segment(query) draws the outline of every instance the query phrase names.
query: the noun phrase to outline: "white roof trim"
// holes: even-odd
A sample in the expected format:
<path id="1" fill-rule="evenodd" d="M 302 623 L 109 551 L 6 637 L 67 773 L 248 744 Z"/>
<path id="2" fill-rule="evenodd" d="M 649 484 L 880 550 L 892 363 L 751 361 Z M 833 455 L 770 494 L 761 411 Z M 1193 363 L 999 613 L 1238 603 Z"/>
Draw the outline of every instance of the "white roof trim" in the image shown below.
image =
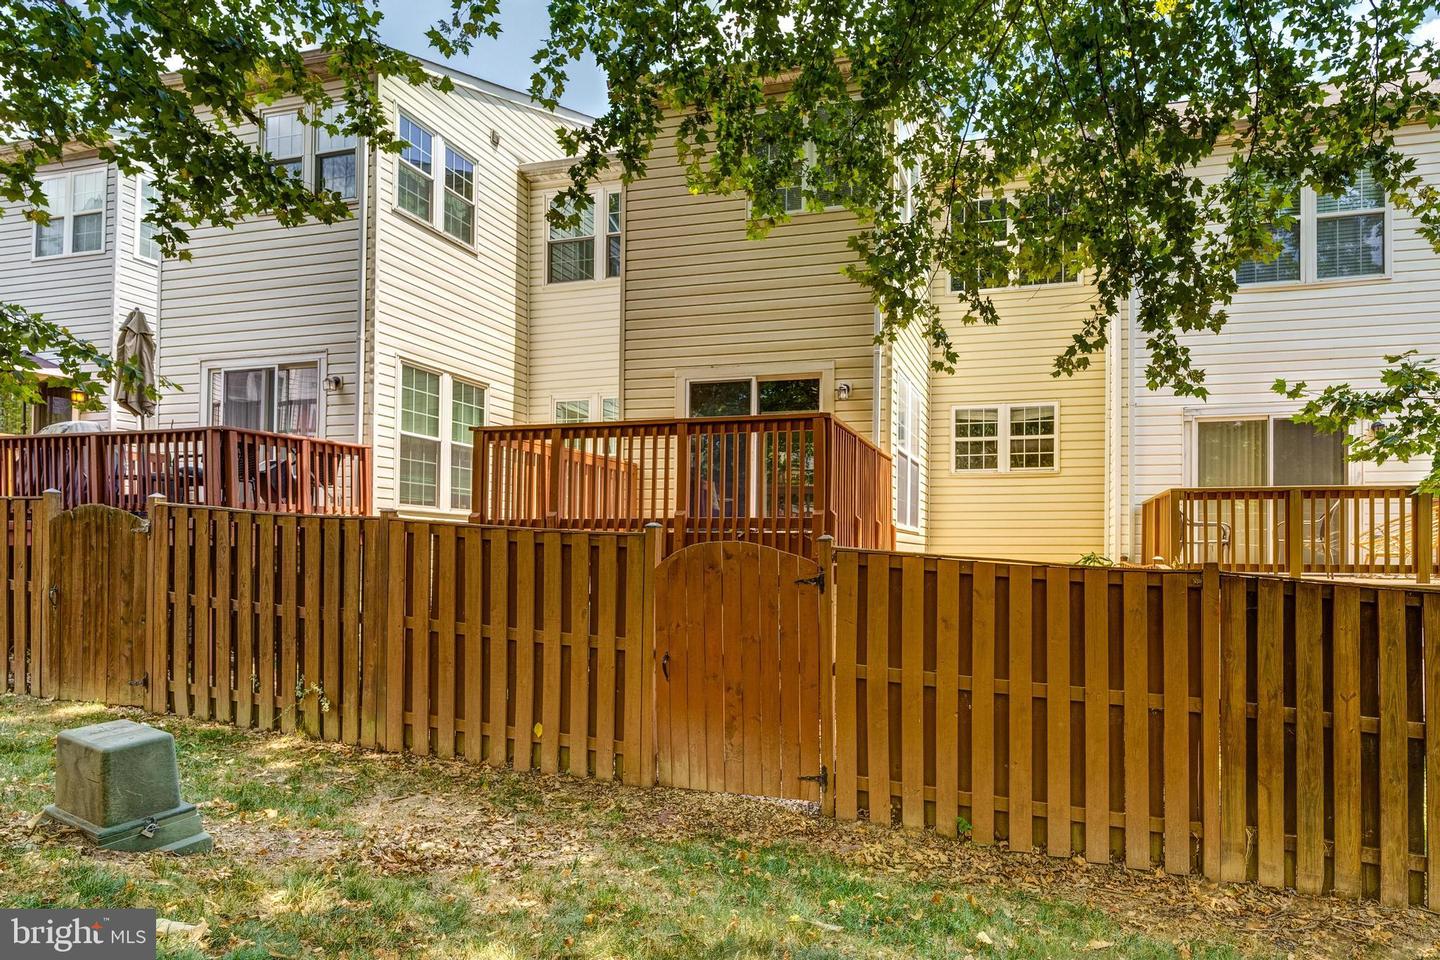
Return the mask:
<path id="1" fill-rule="evenodd" d="M 553 110 L 544 106 L 525 93 L 495 83 L 443 64 L 410 54 L 416 60 L 428 70 L 447 77 L 458 85 L 543 113 L 588 126 L 595 122 L 595 117 L 561 106 Z"/>

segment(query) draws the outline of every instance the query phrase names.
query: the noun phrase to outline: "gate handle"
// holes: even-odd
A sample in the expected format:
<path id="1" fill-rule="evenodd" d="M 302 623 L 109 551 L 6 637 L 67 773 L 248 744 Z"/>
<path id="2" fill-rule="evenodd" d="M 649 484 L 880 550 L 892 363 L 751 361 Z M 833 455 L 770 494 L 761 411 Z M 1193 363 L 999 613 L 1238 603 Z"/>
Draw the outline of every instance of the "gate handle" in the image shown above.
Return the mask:
<path id="1" fill-rule="evenodd" d="M 670 659 L 670 655 L 667 651 L 663 656 L 661 662 L 662 672 L 667 682 L 669 678 L 668 667 Z"/>

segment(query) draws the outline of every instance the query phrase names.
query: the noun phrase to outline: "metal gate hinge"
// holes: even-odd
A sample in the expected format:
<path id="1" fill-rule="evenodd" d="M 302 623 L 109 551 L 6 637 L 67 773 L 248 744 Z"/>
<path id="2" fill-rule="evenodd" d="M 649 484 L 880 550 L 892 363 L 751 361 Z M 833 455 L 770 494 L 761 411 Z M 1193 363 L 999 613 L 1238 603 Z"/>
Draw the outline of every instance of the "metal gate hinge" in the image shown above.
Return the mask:
<path id="1" fill-rule="evenodd" d="M 149 687 L 148 671 L 141 678 L 128 681 L 128 685 L 132 686 Z"/>
<path id="2" fill-rule="evenodd" d="M 826 787 L 828 782 L 828 769 L 822 764 L 819 773 L 815 775 L 799 776 L 797 779 L 801 781 L 806 781 L 817 782 L 823 791 Z"/>
<path id="3" fill-rule="evenodd" d="M 826 580 L 825 573 L 823 570 L 811 577 L 798 579 L 794 582 L 798 585 L 813 585 L 818 586 L 821 592 L 825 592 L 826 586 Z"/>
<path id="4" fill-rule="evenodd" d="M 48 595 L 49 603 L 53 606 L 58 606 L 59 590 L 58 585 L 52 584 L 48 590 Z"/>

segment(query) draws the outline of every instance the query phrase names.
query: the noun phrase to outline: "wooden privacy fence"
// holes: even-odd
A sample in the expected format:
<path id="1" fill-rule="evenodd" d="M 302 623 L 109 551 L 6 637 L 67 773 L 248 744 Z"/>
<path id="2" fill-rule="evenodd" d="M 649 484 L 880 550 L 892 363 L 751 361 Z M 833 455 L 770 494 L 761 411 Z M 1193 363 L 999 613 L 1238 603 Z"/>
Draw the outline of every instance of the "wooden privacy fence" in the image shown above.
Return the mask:
<path id="1" fill-rule="evenodd" d="M 1440 591 L 1323 583 L 1204 572 L 1050 567 L 843 550 L 836 555 L 834 813 L 956 834 L 968 821 L 974 841 L 1106 862 L 1119 857 L 1130 867 L 1355 895 L 1440 907 L 1440 762 L 1440 726 L 1426 712 L 1440 697 Z"/>
<path id="2" fill-rule="evenodd" d="M 662 558 L 664 532 L 573 533 L 377 518 L 303 517 L 152 503 L 149 523 L 98 505 L 63 513 L 55 499 L 0 501 L 6 525 L 0 610 L 9 690 L 120 703 L 267 730 L 296 731 L 364 746 L 578 775 L 820 800 L 822 811 L 1099 862 L 1440 907 L 1440 721 L 1440 591 L 1223 573 L 1031 565 L 819 547 L 818 562 L 755 544 L 699 544 Z"/>
<path id="3" fill-rule="evenodd" d="M 652 730 L 640 719 L 648 701 L 642 618 L 647 552 L 657 545 L 643 535 L 542 532 L 387 519 L 295 517 L 164 505 L 152 513 L 153 528 L 150 675 L 150 709 L 268 729 L 297 730 L 360 745 L 606 778 L 617 775 L 632 783 L 651 782 L 642 756 Z"/>

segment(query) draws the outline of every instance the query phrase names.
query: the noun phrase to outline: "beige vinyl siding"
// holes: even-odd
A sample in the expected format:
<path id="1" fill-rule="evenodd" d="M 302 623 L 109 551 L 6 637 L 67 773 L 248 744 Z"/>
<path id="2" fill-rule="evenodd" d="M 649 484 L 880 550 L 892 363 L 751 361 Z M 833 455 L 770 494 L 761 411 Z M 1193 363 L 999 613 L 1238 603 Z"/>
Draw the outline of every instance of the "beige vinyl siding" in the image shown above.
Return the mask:
<path id="1" fill-rule="evenodd" d="M 1086 317 L 1094 294 L 1088 285 L 1076 284 L 996 292 L 993 296 L 1001 318 L 997 326 L 963 324 L 966 308 L 942 277 L 932 292 L 959 355 L 955 374 L 934 373 L 930 382 L 930 441 L 927 550 L 969 556 L 1072 562 L 1087 552 L 1103 550 L 1105 521 L 1105 381 L 1103 360 L 1097 358 L 1089 370 L 1069 378 L 1052 378 L 1053 361 Z M 1032 402 L 1059 403 L 1059 471 L 961 472 L 954 471 L 953 408 L 1024 404 Z"/>
<path id="2" fill-rule="evenodd" d="M 529 316 L 529 421 L 546 423 L 553 419 L 553 403 L 558 400 L 589 400 L 592 419 L 600 419 L 603 398 L 619 398 L 621 278 L 605 277 L 605 195 L 620 191 L 619 179 L 606 179 L 594 185 L 596 200 L 596 280 L 547 283 L 547 209 L 553 197 L 570 183 L 563 173 L 530 176 L 530 210 L 528 240 L 530 291 Z"/>
<path id="3" fill-rule="evenodd" d="M 314 223 L 288 228 L 268 218 L 247 221 L 230 230 L 205 227 L 191 231 L 192 261 L 166 261 L 163 270 L 159 367 L 180 389 L 164 395 L 157 412 L 158 426 L 190 426 L 208 423 L 202 367 L 289 362 L 320 358 L 323 376 L 341 376 L 345 385 L 338 391 L 322 390 L 325 437 L 349 441 L 355 438 L 356 327 L 359 306 L 358 221 L 353 219 L 330 225 Z"/>
<path id="4" fill-rule="evenodd" d="M 5 202 L 0 209 L 0 301 L 19 304 L 69 329 L 72 333 L 108 351 L 113 350 L 117 197 L 117 171 L 109 166 L 107 176 L 103 249 L 98 252 L 34 259 L 34 224 L 24 216 L 28 204 Z M 39 176 L 97 168 L 104 165 L 92 157 L 78 157 L 65 163 L 40 167 Z M 109 420 L 108 408 L 86 414 L 86 419 Z"/>
<path id="5" fill-rule="evenodd" d="M 145 313 L 153 331 L 159 331 L 159 262 L 139 256 L 137 250 L 139 179 L 129 175 L 118 179 L 118 215 L 116 225 L 116 243 L 114 297 L 114 336 L 118 337 L 119 329 L 132 309 L 139 308 Z M 116 404 L 112 404 L 112 425 L 119 430 L 139 428 L 139 419 Z"/>
<path id="6" fill-rule="evenodd" d="M 675 118 L 671 117 L 659 132 L 646 177 L 627 188 L 626 276 L 624 286 L 624 410 L 627 418 L 668 417 L 677 415 L 676 368 L 716 367 L 732 371 L 754 363 L 806 372 L 833 363 L 834 383 L 851 383 L 850 399 L 834 404 L 836 412 L 867 438 L 871 436 L 873 309 L 867 291 L 841 274 L 841 268 L 855 259 L 845 242 L 855 228 L 855 219 L 846 212 L 801 213 L 760 240 L 746 236 L 747 200 L 742 196 L 691 195 L 674 151 Z"/>
<path id="7" fill-rule="evenodd" d="M 207 387 L 203 369 L 319 360 L 321 377 L 340 376 L 344 382 L 340 390 L 321 390 L 323 436 L 352 442 L 356 436 L 356 332 L 359 315 L 359 220 L 355 217 L 329 225 L 311 221 L 295 227 L 283 227 L 271 217 L 254 217 L 229 228 L 203 226 L 190 229 L 190 261 L 170 260 L 162 265 L 160 316 L 159 369 L 180 388 L 163 395 L 154 424 L 162 428 L 208 424 Z M 267 114 L 295 107 L 293 98 L 266 107 Z M 260 131 L 251 125 L 237 132 L 258 143 Z M 359 203 L 350 205 L 358 217 Z"/>
<path id="8" fill-rule="evenodd" d="M 529 190 L 518 170 L 522 163 L 559 158 L 562 153 L 554 134 L 559 125 L 573 121 L 459 84 L 449 94 L 385 79 L 380 91 L 393 123 L 401 110 L 475 162 L 475 249 L 471 249 L 399 210 L 394 197 L 398 155 L 381 154 L 376 161 L 372 380 L 374 403 L 373 439 L 377 504 L 395 504 L 399 368 L 403 360 L 485 386 L 488 423 L 512 423 L 526 418 L 528 404 L 527 367 L 530 205 Z M 437 204 L 444 171 L 444 155 L 434 157 Z"/>
<path id="9" fill-rule="evenodd" d="M 915 392 L 918 408 L 919 423 L 913 446 L 916 453 L 920 479 L 920 522 L 918 528 L 908 529 L 896 524 L 896 545 L 901 550 L 925 550 L 928 542 L 926 531 L 928 524 L 927 498 L 932 470 L 930 459 L 930 431 L 933 414 L 930 403 L 931 377 L 929 347 L 922 335 L 911 327 L 901 331 L 886 352 L 888 361 L 885 367 L 887 416 L 882 418 L 882 429 L 887 433 L 885 447 L 895 455 L 895 433 L 896 373 L 905 376 Z M 892 468 L 892 504 L 899 504 L 898 475 Z"/>
<path id="10" fill-rule="evenodd" d="M 1417 231 L 1415 218 L 1391 207 L 1389 217 L 1389 277 L 1289 285 L 1275 288 L 1241 287 L 1229 309 L 1229 322 L 1220 334 L 1191 334 L 1180 341 L 1191 348 L 1195 365 L 1205 371 L 1210 399 L 1178 398 L 1169 391 L 1152 392 L 1145 388 L 1143 370 L 1149 353 L 1137 338 L 1132 390 L 1134 438 L 1128 449 L 1133 482 L 1121 491 L 1121 504 L 1132 526 L 1127 548 L 1139 550 L 1138 509 L 1147 498 L 1165 489 L 1193 482 L 1193 471 L 1187 456 L 1196 417 L 1249 413 L 1289 415 L 1301 405 L 1271 391 L 1276 377 L 1307 381 L 1314 390 L 1343 381 L 1359 387 L 1377 387 L 1384 356 L 1415 348 L 1426 358 L 1440 353 L 1440 257 Z M 1418 174 L 1428 183 L 1440 182 L 1440 133 L 1415 124 L 1398 133 L 1397 146 L 1418 158 Z M 1411 483 L 1423 476 L 1430 467 L 1428 459 L 1407 464 L 1349 464 L 1350 483 Z M 1224 175 L 1226 158 L 1222 153 L 1202 165 L 1203 175 L 1214 179 Z"/>

